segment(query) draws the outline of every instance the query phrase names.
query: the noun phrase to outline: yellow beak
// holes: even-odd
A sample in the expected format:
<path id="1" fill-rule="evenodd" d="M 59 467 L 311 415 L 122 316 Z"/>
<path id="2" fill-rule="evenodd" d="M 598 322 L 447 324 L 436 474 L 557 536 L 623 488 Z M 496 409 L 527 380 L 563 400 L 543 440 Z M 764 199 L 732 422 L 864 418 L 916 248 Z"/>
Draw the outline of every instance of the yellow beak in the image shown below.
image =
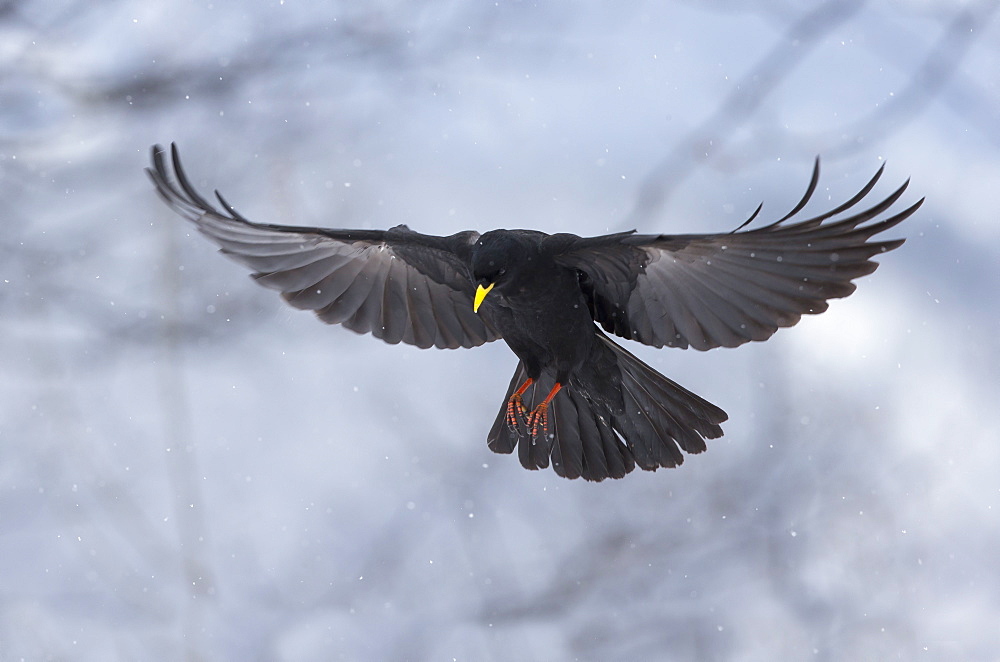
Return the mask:
<path id="1" fill-rule="evenodd" d="M 474 299 L 474 305 L 473 307 L 474 313 L 478 313 L 478 310 L 486 296 L 494 288 L 494 282 L 485 287 L 480 284 L 477 289 Z"/>

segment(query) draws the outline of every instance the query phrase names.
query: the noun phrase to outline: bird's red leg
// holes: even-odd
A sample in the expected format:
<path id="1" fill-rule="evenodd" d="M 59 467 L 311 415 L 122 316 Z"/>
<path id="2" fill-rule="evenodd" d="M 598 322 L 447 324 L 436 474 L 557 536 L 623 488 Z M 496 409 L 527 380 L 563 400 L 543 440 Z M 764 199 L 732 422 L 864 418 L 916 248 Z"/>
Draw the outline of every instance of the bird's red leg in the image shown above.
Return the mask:
<path id="1" fill-rule="evenodd" d="M 529 413 L 523 403 L 522 396 L 525 391 L 532 385 L 534 379 L 528 378 L 511 396 L 508 401 L 507 405 L 506 422 L 510 427 L 517 428 L 519 424 L 519 415 L 522 419 Z"/>
<path id="2" fill-rule="evenodd" d="M 551 401 L 561 389 L 563 385 L 557 381 L 552 389 L 542 402 L 538 404 L 532 412 L 528 416 L 527 421 L 527 425 L 533 438 L 541 431 L 543 435 L 548 433 L 548 408 Z"/>

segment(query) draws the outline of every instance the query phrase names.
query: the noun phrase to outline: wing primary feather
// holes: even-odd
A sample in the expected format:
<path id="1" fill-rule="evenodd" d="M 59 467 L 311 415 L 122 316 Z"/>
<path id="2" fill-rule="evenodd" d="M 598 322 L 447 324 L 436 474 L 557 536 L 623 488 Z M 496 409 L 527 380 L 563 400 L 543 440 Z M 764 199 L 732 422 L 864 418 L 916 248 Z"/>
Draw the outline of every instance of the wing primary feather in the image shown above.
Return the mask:
<path id="1" fill-rule="evenodd" d="M 813 219 L 815 221 L 822 221 L 837 215 L 849 209 L 865 198 L 882 176 L 885 168 L 885 161 L 883 163 L 870 180 L 855 196 L 841 205 Z M 908 179 L 901 188 L 904 190 L 908 184 Z"/>
<path id="2" fill-rule="evenodd" d="M 153 169 L 147 168 L 146 172 L 154 183 L 158 195 L 167 205 L 176 210 L 183 216 L 190 220 L 194 220 L 203 213 L 198 209 L 177 190 L 170 178 L 164 157 L 165 151 L 161 145 L 155 145 L 151 148 L 152 154 Z"/>
<path id="3" fill-rule="evenodd" d="M 783 217 L 772 225 L 777 225 L 792 217 L 800 211 L 809 201 L 817 188 L 820 172 L 820 160 L 817 155 L 814 162 L 814 166 L 811 179 L 805 193 L 800 201 Z"/>
<path id="4" fill-rule="evenodd" d="M 848 210 L 856 205 L 869 194 L 881 177 L 885 167 L 884 162 L 866 185 L 856 194 L 847 201 L 831 210 L 820 215 L 790 226 L 786 226 L 781 229 L 788 232 L 823 232 L 827 233 L 832 229 L 842 227 L 853 221 L 853 225 L 859 224 L 879 213 L 892 204 L 906 189 L 910 180 L 908 179 L 880 205 L 877 205 L 871 209 L 843 220 L 818 228 L 822 222 Z M 802 208 L 800 204 L 794 211 L 780 220 L 758 229 L 762 231 L 771 230 L 775 228 Z"/>
<path id="5" fill-rule="evenodd" d="M 215 190 L 215 194 L 224 209 L 235 219 L 247 223 L 252 223 L 236 210 L 222 195 L 218 190 Z"/>
<path id="6" fill-rule="evenodd" d="M 814 221 L 823 220 L 828 217 L 822 217 L 784 228 L 788 235 L 803 234 L 818 239 L 826 238 L 832 235 L 839 235 L 845 238 L 851 236 L 844 230 L 849 230 L 869 221 L 888 209 L 900 198 L 907 188 L 909 179 L 905 183 L 881 201 L 869 208 L 845 219 L 814 228 L 806 227 Z M 886 220 L 858 229 L 860 236 L 872 236 L 898 223 L 901 218 L 890 225 L 886 225 Z"/>
<path id="7" fill-rule="evenodd" d="M 751 223 L 758 216 L 761 211 L 763 206 L 763 202 L 761 202 L 755 210 L 750 216 L 747 220 L 742 223 L 737 227 L 727 234 L 734 234 L 742 229 Z"/>
<path id="8" fill-rule="evenodd" d="M 204 199 L 190 183 L 180 161 L 179 152 L 175 143 L 171 143 L 171 158 L 174 171 L 177 181 L 184 193 L 198 206 L 205 211 L 217 214 L 219 213 L 208 201 Z"/>

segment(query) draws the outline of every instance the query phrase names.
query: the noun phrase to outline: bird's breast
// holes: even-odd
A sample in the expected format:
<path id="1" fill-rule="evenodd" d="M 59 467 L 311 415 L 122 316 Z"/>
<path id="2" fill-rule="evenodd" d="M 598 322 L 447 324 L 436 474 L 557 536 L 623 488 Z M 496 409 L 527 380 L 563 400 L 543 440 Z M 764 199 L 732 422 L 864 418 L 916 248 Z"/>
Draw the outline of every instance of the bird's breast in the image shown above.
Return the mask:
<path id="1" fill-rule="evenodd" d="M 511 349 L 527 364 L 536 364 L 559 373 L 571 373 L 588 358 L 595 336 L 595 326 L 585 300 L 578 289 L 567 289 L 561 292 L 547 293 L 528 292 L 529 296 L 520 297 L 515 293 L 495 302 L 501 306 L 496 319 L 496 326 Z"/>

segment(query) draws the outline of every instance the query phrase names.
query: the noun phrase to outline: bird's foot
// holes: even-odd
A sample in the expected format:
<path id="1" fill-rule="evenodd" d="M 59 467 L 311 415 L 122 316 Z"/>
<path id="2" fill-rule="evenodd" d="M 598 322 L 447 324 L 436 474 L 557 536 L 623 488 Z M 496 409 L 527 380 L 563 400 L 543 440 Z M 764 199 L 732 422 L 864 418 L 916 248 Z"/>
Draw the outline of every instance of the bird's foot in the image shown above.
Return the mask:
<path id="1" fill-rule="evenodd" d="M 528 410 L 523 403 L 522 396 L 529 387 L 533 384 L 534 380 L 529 377 L 510 397 L 507 404 L 506 415 L 506 421 L 508 425 L 512 430 L 517 431 L 528 415 Z"/>
<path id="2" fill-rule="evenodd" d="M 557 381 L 545 399 L 535 407 L 527 417 L 526 426 L 532 437 L 544 436 L 548 434 L 549 430 L 549 422 L 548 411 L 550 403 L 563 386 Z"/>
<path id="3" fill-rule="evenodd" d="M 540 433 L 543 436 L 548 434 L 548 401 L 544 401 L 533 409 L 527 417 L 526 426 L 532 437 L 538 437 Z"/>
<path id="4" fill-rule="evenodd" d="M 522 422 L 525 421 L 529 413 L 526 407 L 524 406 L 522 397 L 520 393 L 514 393 L 508 401 L 506 415 L 506 421 L 509 427 L 515 430 L 519 428 Z"/>

